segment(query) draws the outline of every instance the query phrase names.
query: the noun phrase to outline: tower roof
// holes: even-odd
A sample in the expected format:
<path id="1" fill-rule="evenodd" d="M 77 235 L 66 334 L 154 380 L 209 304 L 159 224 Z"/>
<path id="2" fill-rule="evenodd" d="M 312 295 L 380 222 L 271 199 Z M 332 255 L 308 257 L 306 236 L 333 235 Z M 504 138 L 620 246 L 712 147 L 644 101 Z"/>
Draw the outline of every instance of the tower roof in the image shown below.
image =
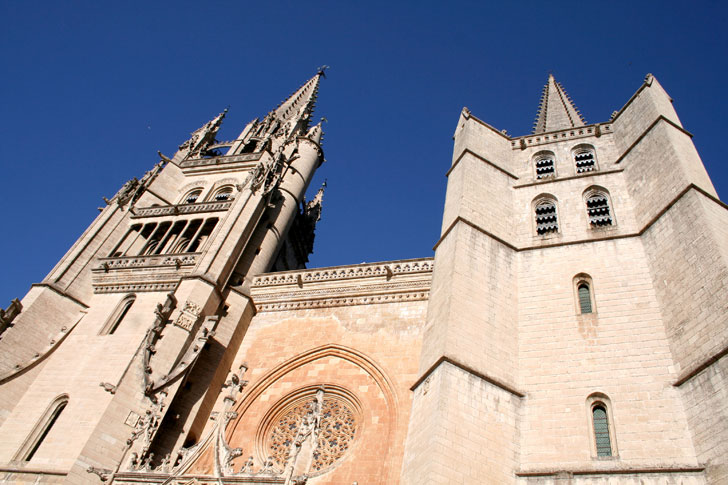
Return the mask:
<path id="1" fill-rule="evenodd" d="M 585 121 L 576 107 L 560 83 L 556 82 L 552 74 L 549 74 L 548 83 L 544 86 L 537 116 L 534 125 L 532 133 L 534 134 L 548 132 L 563 129 L 567 129 L 586 125 Z"/>
<path id="2" fill-rule="evenodd" d="M 294 117 L 300 118 L 311 114 L 315 105 L 316 100 L 321 77 L 325 76 L 323 67 L 314 76 L 305 83 L 278 106 L 273 112 L 274 116 L 280 120 L 287 120 Z"/>

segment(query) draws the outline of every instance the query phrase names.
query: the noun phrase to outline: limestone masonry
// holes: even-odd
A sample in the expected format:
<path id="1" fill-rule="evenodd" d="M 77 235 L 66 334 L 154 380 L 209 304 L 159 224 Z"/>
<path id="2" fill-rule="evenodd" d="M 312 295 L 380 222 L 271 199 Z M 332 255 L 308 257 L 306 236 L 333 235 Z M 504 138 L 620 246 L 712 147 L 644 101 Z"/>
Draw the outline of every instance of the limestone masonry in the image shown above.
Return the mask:
<path id="1" fill-rule="evenodd" d="M 650 74 L 625 106 L 605 122 L 588 125 L 562 87 L 549 75 L 532 134 L 510 138 L 463 109 L 457 124 L 440 237 L 433 257 L 306 270 L 322 208 L 324 187 L 308 202 L 303 197 L 323 159 L 321 124 L 311 122 L 322 70 L 262 119 L 253 119 L 232 142 L 216 140 L 225 111 L 200 128 L 169 158 L 160 153 L 160 162 L 141 178 L 127 181 L 45 279 L 0 311 L 0 474 L 3 483 L 150 484 L 420 485 L 425 484 L 728 484 L 728 207 L 719 200 L 693 144 L 660 84 Z"/>

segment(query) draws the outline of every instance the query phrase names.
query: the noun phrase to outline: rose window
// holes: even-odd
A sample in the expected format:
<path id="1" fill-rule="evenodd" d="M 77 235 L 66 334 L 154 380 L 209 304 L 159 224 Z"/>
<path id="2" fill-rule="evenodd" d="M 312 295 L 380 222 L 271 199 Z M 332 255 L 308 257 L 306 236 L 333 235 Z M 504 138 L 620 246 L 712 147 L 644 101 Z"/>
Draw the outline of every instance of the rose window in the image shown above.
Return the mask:
<path id="1" fill-rule="evenodd" d="M 287 399 L 274 409 L 272 418 L 265 433 L 265 453 L 270 456 L 280 472 L 292 467 L 297 474 L 318 474 L 327 470 L 343 457 L 352 444 L 357 434 L 358 414 L 358 406 L 342 392 L 333 392 L 329 389 L 310 389 L 305 395 Z"/>

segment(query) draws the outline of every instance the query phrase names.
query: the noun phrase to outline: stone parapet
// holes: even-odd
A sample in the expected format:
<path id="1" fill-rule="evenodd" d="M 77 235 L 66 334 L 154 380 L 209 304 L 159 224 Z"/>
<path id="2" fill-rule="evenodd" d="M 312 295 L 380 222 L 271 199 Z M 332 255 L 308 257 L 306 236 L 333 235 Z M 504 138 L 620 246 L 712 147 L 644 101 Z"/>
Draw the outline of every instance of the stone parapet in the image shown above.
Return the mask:
<path id="1" fill-rule="evenodd" d="M 426 300 L 429 295 L 430 282 L 434 262 L 432 258 L 426 258 L 324 268 L 309 270 L 284 272 L 260 275 L 253 280 L 251 293 L 258 311 L 274 311 L 356 305 L 374 303 L 388 303 L 406 301 Z"/>

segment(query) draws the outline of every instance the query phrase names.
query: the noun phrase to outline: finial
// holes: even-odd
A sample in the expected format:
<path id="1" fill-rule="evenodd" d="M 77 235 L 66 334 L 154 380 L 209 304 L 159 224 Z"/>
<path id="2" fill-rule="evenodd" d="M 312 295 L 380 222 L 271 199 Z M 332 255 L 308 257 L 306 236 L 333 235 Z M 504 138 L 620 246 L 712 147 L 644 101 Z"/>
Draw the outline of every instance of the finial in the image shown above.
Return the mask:
<path id="1" fill-rule="evenodd" d="M 318 70 L 317 74 L 321 75 L 322 77 L 326 78 L 325 71 L 327 69 L 331 67 L 327 65 L 323 65 L 319 67 Z"/>

